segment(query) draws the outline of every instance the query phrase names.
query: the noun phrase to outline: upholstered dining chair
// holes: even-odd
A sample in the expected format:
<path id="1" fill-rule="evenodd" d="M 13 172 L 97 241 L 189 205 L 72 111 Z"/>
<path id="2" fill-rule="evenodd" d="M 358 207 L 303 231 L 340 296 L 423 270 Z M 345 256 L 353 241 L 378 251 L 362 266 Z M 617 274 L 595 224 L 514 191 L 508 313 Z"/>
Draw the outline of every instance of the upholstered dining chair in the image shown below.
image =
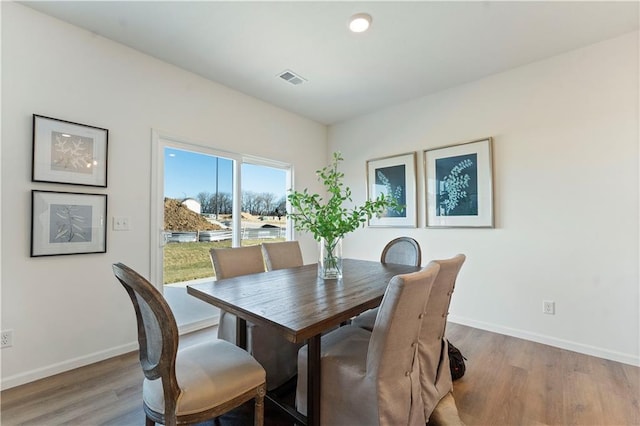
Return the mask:
<path id="1" fill-rule="evenodd" d="M 421 249 L 419 244 L 414 238 L 404 236 L 396 238 L 388 242 L 383 249 L 380 258 L 381 263 L 390 263 L 417 266 L 421 266 Z M 374 308 L 363 313 L 352 319 L 352 325 L 371 330 L 375 321 L 377 315 L 378 309 Z"/>
<path id="2" fill-rule="evenodd" d="M 261 246 L 265 264 L 268 271 L 295 267 L 304 265 L 301 250 L 298 241 L 284 241 L 282 242 L 263 243 Z"/>
<path id="3" fill-rule="evenodd" d="M 257 245 L 253 246 L 248 246 L 229 248 L 210 248 L 210 256 L 216 279 L 222 279 L 255 273 L 265 272 L 264 260 L 260 246 Z"/>
<path id="4" fill-rule="evenodd" d="M 159 423 L 170 425 L 198 423 L 218 416 L 255 398 L 255 413 L 254 424 L 258 426 L 264 425 L 263 403 L 265 391 L 265 371 L 259 363 L 245 351 L 224 340 L 214 339 L 184 348 L 178 349 L 178 329 L 173 314 L 160 292 L 143 277 L 122 263 L 113 264 L 113 272 L 128 294 L 133 304 L 137 321 L 140 361 L 145 378 L 143 384 L 143 404 L 147 426 Z"/>
<path id="5" fill-rule="evenodd" d="M 301 344 L 295 344 L 285 339 L 283 335 L 274 330 L 247 322 L 247 349 L 266 370 L 267 384 L 267 389 L 272 390 L 284 384 L 295 376 L 297 371 L 296 362 L 296 357 Z M 261 246 L 251 246 L 228 248 L 210 248 L 210 257 L 217 280 L 255 273 L 265 272 L 265 266 Z M 237 317 L 221 309 L 217 337 L 236 344 L 236 327 Z"/>
<path id="6" fill-rule="evenodd" d="M 449 259 L 432 261 L 440 266 L 440 271 L 434 283 L 426 309 L 421 331 L 419 349 L 421 368 L 425 374 L 421 375 L 421 390 L 425 412 L 425 418 L 428 420 L 436 404 L 453 389 L 445 334 L 448 311 L 458 274 L 466 258 L 464 254 L 459 254 Z M 369 312 L 355 318 L 352 322 L 353 325 L 372 331 L 375 326 L 375 318 L 369 316 Z"/>
<path id="7" fill-rule="evenodd" d="M 431 262 L 426 268 L 414 273 L 395 276 L 390 281 L 383 297 L 373 332 L 349 325 L 341 327 L 323 336 L 321 340 L 321 378 L 320 417 L 322 425 L 420 425 L 425 426 L 424 411 L 420 394 L 420 373 L 417 344 L 423 322 L 422 318 L 433 282 L 439 270 L 439 266 Z M 308 347 L 304 346 L 298 354 L 298 378 L 296 394 L 296 407 L 301 413 L 307 414 L 307 365 Z"/>
<path id="8" fill-rule="evenodd" d="M 419 357 L 421 370 L 427 374 L 421 374 L 421 390 L 425 414 L 427 421 L 438 402 L 448 394 L 453 388 L 449 362 L 447 343 L 445 337 L 447 318 L 452 295 L 459 272 L 466 259 L 465 254 L 459 254 L 449 259 L 432 261 L 440 266 L 440 270 L 432 288 L 423 319 L 419 342 Z"/>
<path id="9" fill-rule="evenodd" d="M 381 263 L 391 263 L 409 265 L 420 266 L 421 262 L 421 249 L 419 244 L 414 238 L 404 236 L 406 237 L 397 237 L 386 244 L 381 254 Z"/>

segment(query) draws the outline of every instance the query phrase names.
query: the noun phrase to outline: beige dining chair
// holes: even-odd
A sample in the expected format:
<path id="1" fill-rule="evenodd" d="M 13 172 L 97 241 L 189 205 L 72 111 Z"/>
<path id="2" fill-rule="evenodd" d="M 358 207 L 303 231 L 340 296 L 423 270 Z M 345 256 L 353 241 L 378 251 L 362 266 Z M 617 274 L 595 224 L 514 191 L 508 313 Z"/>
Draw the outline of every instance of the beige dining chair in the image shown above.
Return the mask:
<path id="1" fill-rule="evenodd" d="M 421 390 L 425 413 L 425 418 L 429 419 L 435 407 L 453 388 L 452 379 L 450 369 L 447 343 L 445 337 L 447 318 L 452 295 L 459 272 L 466 259 L 465 254 L 459 254 L 449 259 L 432 261 L 440 266 L 440 270 L 432 288 L 430 297 L 426 307 L 419 339 L 419 350 L 420 368 L 427 373 L 421 375 Z"/>
<path id="2" fill-rule="evenodd" d="M 428 419 L 437 403 L 453 389 L 449 364 L 449 360 L 445 333 L 448 310 L 458 274 L 466 258 L 464 254 L 459 254 L 449 259 L 432 261 L 440 266 L 440 271 L 433 285 L 423 321 L 420 340 L 420 355 L 421 369 L 427 373 L 421 376 L 422 397 L 425 409 L 425 418 Z M 375 319 L 369 312 L 357 317 L 352 321 L 352 325 L 372 331 L 375 326 Z"/>
<path id="3" fill-rule="evenodd" d="M 410 237 L 398 237 L 388 242 L 382 250 L 380 262 L 384 264 L 390 263 L 417 266 L 421 266 L 421 249 L 419 243 L 414 239 Z M 371 330 L 375 321 L 377 315 L 378 309 L 374 308 L 363 313 L 352 319 L 352 325 Z"/>
<path id="4" fill-rule="evenodd" d="M 245 351 L 224 340 L 214 339 L 178 350 L 178 329 L 173 314 L 160 292 L 143 277 L 122 263 L 113 264 L 113 272 L 128 294 L 133 304 L 137 321 L 140 363 L 145 377 L 142 388 L 143 407 L 147 426 L 159 423 L 170 425 L 198 423 L 219 416 L 251 399 L 255 400 L 254 425 L 262 426 L 264 419 L 265 371 L 261 365 Z"/>
<path id="5" fill-rule="evenodd" d="M 439 266 L 431 262 L 426 268 L 414 273 L 395 276 L 390 281 L 385 292 L 373 332 L 349 325 L 342 327 L 323 336 L 321 340 L 321 378 L 320 416 L 322 425 L 412 425 L 425 426 L 424 411 L 420 394 L 420 372 L 417 346 L 424 311 L 433 282 L 439 270 Z M 307 365 L 308 347 L 304 346 L 298 354 L 298 378 L 296 394 L 296 407 L 301 413 L 307 414 Z"/>
<path id="6" fill-rule="evenodd" d="M 290 342 L 274 329 L 266 327 L 259 327 L 247 321 L 247 349 L 266 370 L 267 390 L 272 390 L 284 384 L 295 376 L 297 371 L 296 360 L 297 352 L 301 345 Z M 265 268 L 261 246 L 251 246 L 228 248 L 210 248 L 210 257 L 217 280 L 255 273 L 265 272 Z M 218 332 L 218 337 L 236 344 L 236 327 L 237 317 L 221 309 Z"/>
<path id="7" fill-rule="evenodd" d="M 265 264 L 268 271 L 295 267 L 304 265 L 301 250 L 298 241 L 284 241 L 282 242 L 263 243 L 261 246 Z"/>
<path id="8" fill-rule="evenodd" d="M 381 254 L 381 263 L 391 263 L 407 265 L 420 266 L 421 264 L 421 248 L 419 244 L 414 238 L 404 236 L 396 238 L 387 243 Z"/>

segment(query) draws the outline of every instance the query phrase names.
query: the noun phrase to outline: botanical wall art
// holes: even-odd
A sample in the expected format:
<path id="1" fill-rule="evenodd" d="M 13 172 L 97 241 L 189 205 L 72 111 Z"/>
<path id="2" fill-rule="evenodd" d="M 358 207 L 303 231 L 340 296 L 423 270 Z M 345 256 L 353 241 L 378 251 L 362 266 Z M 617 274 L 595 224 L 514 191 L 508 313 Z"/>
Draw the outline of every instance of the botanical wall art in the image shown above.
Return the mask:
<path id="1" fill-rule="evenodd" d="M 467 143 L 428 150 L 424 152 L 426 179 L 427 227 L 493 227 L 492 148 L 492 138 L 488 138 Z"/>
<path id="2" fill-rule="evenodd" d="M 32 190 L 32 199 L 31 257 L 91 253 L 106 253 L 106 220 L 107 194 L 88 194 Z"/>
<path id="3" fill-rule="evenodd" d="M 38 182 L 50 182 L 103 187 L 107 187 L 107 160 L 108 130 L 101 128 L 42 116 L 33 114 L 33 151 L 32 180 Z"/>
<path id="4" fill-rule="evenodd" d="M 374 199 L 381 194 L 391 197 L 399 204 L 400 208 L 389 208 L 379 217 L 372 217 L 369 221 L 369 226 L 388 227 L 417 227 L 416 156 L 415 152 L 394 156 L 369 160 L 367 160 L 367 194 L 369 199 Z"/>

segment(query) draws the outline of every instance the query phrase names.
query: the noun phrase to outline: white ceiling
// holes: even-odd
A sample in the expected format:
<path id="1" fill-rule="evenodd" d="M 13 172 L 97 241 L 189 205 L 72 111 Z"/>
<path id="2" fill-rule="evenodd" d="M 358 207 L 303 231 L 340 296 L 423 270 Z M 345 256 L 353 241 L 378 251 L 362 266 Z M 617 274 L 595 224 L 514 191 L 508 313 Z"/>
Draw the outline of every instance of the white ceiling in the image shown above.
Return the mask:
<path id="1" fill-rule="evenodd" d="M 22 3 L 242 92 L 325 124 L 333 124 L 368 112 L 472 81 L 499 72 L 639 29 L 639 2 L 630 2 L 490 2 L 364 1 L 348 2 L 326 1 L 267 2 L 263 1 L 158 2 L 98 1 L 72 2 L 45 1 Z M 347 28 L 348 18 L 359 11 L 373 16 L 372 28 L 364 34 L 351 34 Z M 283 70 L 292 70 L 309 81 L 296 87 L 277 77 Z"/>

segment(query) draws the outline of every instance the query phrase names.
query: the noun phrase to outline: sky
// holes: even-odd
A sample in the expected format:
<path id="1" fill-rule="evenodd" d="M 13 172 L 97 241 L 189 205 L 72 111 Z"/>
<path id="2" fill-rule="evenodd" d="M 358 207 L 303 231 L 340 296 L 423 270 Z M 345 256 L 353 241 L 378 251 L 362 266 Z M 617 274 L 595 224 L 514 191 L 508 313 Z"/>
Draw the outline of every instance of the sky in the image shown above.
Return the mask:
<path id="1" fill-rule="evenodd" d="M 198 193 L 203 192 L 216 193 L 216 176 L 218 180 L 218 192 L 232 193 L 232 161 L 225 158 L 171 148 L 165 148 L 164 169 L 164 196 L 177 199 L 192 198 L 197 198 Z M 266 192 L 276 194 L 277 198 L 286 195 L 286 171 L 279 169 L 249 164 L 244 163 L 242 167 L 242 190 L 260 193 Z M 215 172 L 218 166 L 218 173 Z"/>

